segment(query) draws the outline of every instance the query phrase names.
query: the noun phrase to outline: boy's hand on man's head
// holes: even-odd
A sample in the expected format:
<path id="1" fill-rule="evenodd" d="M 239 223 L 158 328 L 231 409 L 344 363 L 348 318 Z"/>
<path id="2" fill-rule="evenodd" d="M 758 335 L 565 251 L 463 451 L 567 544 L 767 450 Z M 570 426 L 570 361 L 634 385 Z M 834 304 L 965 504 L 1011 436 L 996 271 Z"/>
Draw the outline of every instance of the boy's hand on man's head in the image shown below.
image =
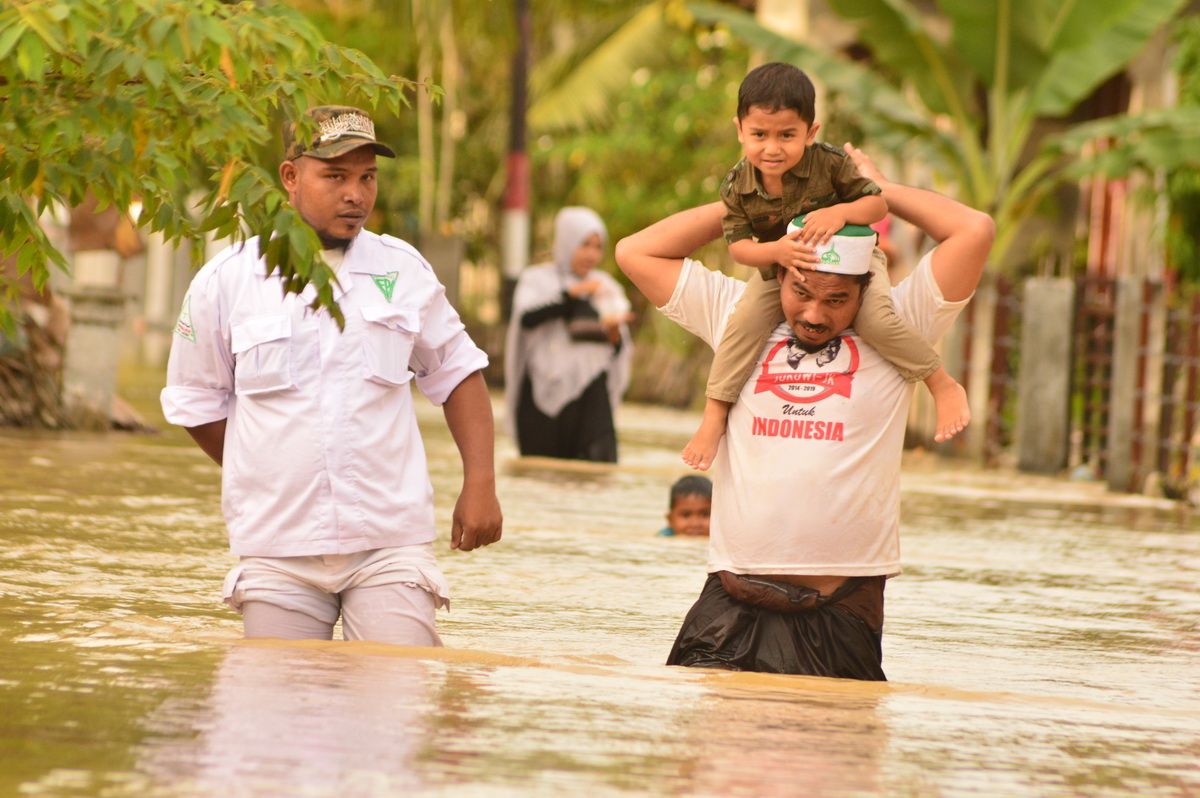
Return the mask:
<path id="1" fill-rule="evenodd" d="M 842 205 L 838 204 L 809 212 L 804 218 L 804 226 L 799 232 L 801 241 L 811 245 L 817 245 L 827 243 L 846 223 L 846 213 Z"/>
<path id="2" fill-rule="evenodd" d="M 812 246 L 800 240 L 803 230 L 796 230 L 773 242 L 775 263 L 793 272 L 800 281 L 806 281 L 804 271 L 815 267 L 819 260 Z"/>

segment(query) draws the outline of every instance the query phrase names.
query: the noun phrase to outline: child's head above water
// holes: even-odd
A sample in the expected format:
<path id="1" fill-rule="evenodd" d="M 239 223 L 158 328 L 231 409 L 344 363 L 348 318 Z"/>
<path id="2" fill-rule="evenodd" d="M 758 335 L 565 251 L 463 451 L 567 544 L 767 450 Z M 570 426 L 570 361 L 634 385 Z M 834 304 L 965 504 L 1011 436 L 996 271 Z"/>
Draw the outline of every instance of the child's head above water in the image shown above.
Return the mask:
<path id="1" fill-rule="evenodd" d="M 696 475 L 681 477 L 671 487 L 669 497 L 669 510 L 666 515 L 667 525 L 675 535 L 686 536 L 707 536 L 709 532 L 711 505 L 712 483 L 708 478 Z"/>

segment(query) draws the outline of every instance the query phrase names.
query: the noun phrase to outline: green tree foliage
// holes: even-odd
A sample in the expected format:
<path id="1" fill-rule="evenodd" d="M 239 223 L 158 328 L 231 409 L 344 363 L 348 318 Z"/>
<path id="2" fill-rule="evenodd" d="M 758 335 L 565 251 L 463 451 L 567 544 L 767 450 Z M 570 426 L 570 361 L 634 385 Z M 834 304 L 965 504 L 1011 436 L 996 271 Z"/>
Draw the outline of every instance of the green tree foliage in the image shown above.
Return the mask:
<path id="1" fill-rule="evenodd" d="M 1193 283 L 1200 283 L 1200 170 L 1176 170 L 1168 177 L 1168 190 L 1171 207 L 1167 240 L 1168 244 L 1169 262 L 1181 277 Z M 1174 38 L 1178 46 L 1175 66 L 1179 79 L 1179 102 L 1181 106 L 1200 110 L 1200 18 L 1191 17 L 1177 27 Z"/>
<path id="2" fill-rule="evenodd" d="M 1200 115 L 1193 109 L 1169 109 L 1072 125 L 1065 117 L 1143 49 L 1152 35 L 1177 14 L 1184 0 L 943 0 L 919 5 L 909 0 L 841 0 L 829 6 L 857 27 L 861 41 L 870 51 L 875 64 L 869 67 L 813 44 L 796 42 L 762 28 L 749 14 L 711 3 L 688 4 L 700 21 L 722 24 L 770 57 L 802 65 L 834 92 L 851 100 L 843 106 L 872 140 L 928 164 L 953 183 L 963 200 L 994 215 L 998 229 L 993 261 L 1012 269 L 1023 257 L 1011 249 L 1022 226 L 1038 214 L 1051 191 L 1065 179 L 1100 170 L 1114 176 L 1136 169 L 1173 168 L 1200 163 Z M 1085 144 L 1101 137 L 1113 146 L 1095 156 L 1085 155 Z"/>
<path id="3" fill-rule="evenodd" d="M 737 146 L 730 122 L 734 105 L 727 92 L 744 70 L 747 49 L 731 37 L 680 26 L 679 18 L 638 0 L 545 0 L 531 4 L 532 26 L 529 128 L 535 258 L 548 250 L 552 217 L 563 204 L 589 204 L 604 216 L 614 239 L 642 226 L 665 208 L 716 199 L 714 183 L 737 156 Z M 447 198 L 440 180 L 435 203 L 449 204 L 450 218 L 434 213 L 433 230 L 464 235 L 468 260 L 493 263 L 499 249 L 497 212 L 502 198 L 509 127 L 510 71 L 516 42 L 512 3 L 463 0 L 344 0 L 336 5 L 319 0 L 290 0 L 332 41 L 360 49 L 386 70 L 418 76 L 421 46 L 432 44 L 432 80 L 446 89 L 435 109 L 435 171 L 441 173 L 447 136 L 452 139 L 455 166 Z M 380 124 L 380 135 L 398 150 L 394 179 L 380 184 L 381 224 L 392 233 L 419 241 L 424 231 L 418 212 L 428 187 L 418 144 L 422 114 L 416 109 Z M 451 16 L 458 75 L 456 89 L 444 78 L 446 42 L 438 26 Z M 620 37 L 631 19 L 649 19 L 629 53 Z M 573 102 L 589 94 L 601 97 L 581 115 Z M 606 92 L 596 95 L 595 81 L 601 81 Z M 596 54 L 612 53 L 600 66 Z"/>
<path id="4" fill-rule="evenodd" d="M 338 315 L 330 284 L 333 274 L 317 255 L 320 243 L 287 202 L 270 165 L 279 162 L 279 123 L 312 105 L 338 100 L 399 115 L 411 82 L 385 73 L 360 52 L 331 44 L 299 13 L 279 4 L 209 0 L 8 0 L 0 11 L 0 258 L 15 260 L 17 276 L 29 274 L 40 289 L 48 277 L 50 263 L 66 265 L 37 224 L 38 217 L 55 203 L 74 207 L 91 191 L 105 205 L 126 209 L 140 202 L 139 226 L 163 233 L 168 239 L 193 241 L 199 254 L 205 232 L 236 240 L 262 235 L 269 263 L 284 276 L 289 292 L 311 283 L 318 289 L 314 303 Z M 16 281 L 11 274 L 0 274 L 6 299 L 15 297 Z"/>
<path id="5" fill-rule="evenodd" d="M 678 0 L 648 4 L 637 10 L 618 28 L 597 41 L 584 42 L 567 53 L 561 53 L 540 71 L 542 86 L 529 113 L 529 123 L 535 129 L 545 131 L 577 130 L 587 127 L 600 127 L 612 121 L 614 105 L 611 99 L 624 94 L 638 70 L 683 66 L 672 62 L 670 56 L 678 53 L 670 46 L 691 20 Z"/>
<path id="6" fill-rule="evenodd" d="M 383 229 L 418 243 L 427 232 L 463 235 L 467 258 L 478 263 L 494 262 L 500 246 L 497 216 L 505 183 L 505 159 L 510 121 L 511 68 L 516 42 L 513 3 L 502 0 L 482 4 L 473 0 L 343 0 L 337 4 L 318 0 L 290 0 L 332 41 L 361 50 L 386 70 L 421 78 L 423 54 L 433 82 L 444 88 L 431 112 L 419 107 L 379 125 L 380 136 L 396 147 L 398 158 L 389 180 L 381 182 L 378 206 Z M 607 0 L 585 3 L 574 0 L 541 0 L 531 5 L 532 32 L 529 94 L 532 102 L 556 88 L 563 73 L 626 20 L 640 0 Z M 533 180 L 532 195 L 538 221 L 574 198 L 563 194 L 570 181 L 547 180 L 547 156 L 536 142 L 541 129 L 530 121 L 530 144 Z M 620 159 L 621 138 L 614 135 L 607 158 Z M 457 74 L 452 80 L 447 76 L 452 65 Z"/>
<path id="7" fill-rule="evenodd" d="M 344 0 L 337 4 L 319 0 L 287 0 L 331 41 L 362 51 L 384 70 L 430 81 L 432 108 L 424 103 L 399 115 L 378 120 L 376 133 L 396 150 L 398 156 L 381 181 L 377 206 L 383 230 L 418 243 L 424 232 L 462 232 L 463 220 L 484 197 L 496 202 L 503 180 L 496 181 L 503 160 L 507 126 L 508 77 L 513 45 L 513 10 L 508 3 L 479 3 L 466 0 Z M 448 66 L 457 74 L 447 81 Z"/>
<path id="8" fill-rule="evenodd" d="M 748 51 L 739 46 L 728 47 L 728 38 L 698 30 L 661 39 L 657 56 L 672 63 L 672 69 L 637 68 L 631 72 L 619 96 L 604 111 L 604 123 L 572 129 L 536 129 L 533 146 L 539 186 L 543 194 L 599 209 L 618 236 L 631 232 L 671 212 L 717 200 L 720 181 L 741 155 L 732 119 L 735 113 L 737 88 L 744 73 Z M 557 209 L 544 206 L 548 216 Z"/>

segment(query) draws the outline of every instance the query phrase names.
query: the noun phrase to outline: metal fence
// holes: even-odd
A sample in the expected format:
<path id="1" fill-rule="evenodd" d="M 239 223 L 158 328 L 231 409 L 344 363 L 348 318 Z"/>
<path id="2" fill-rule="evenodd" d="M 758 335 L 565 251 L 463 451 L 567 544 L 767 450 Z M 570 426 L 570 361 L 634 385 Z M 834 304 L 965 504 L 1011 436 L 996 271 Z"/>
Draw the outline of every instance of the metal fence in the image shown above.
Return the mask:
<path id="1" fill-rule="evenodd" d="M 1168 494 L 1182 495 L 1194 480 L 1197 451 L 1196 430 L 1200 380 L 1200 293 L 1193 293 L 1187 297 L 1176 297 L 1167 310 L 1164 352 L 1162 358 L 1162 376 L 1157 445 L 1156 469 Z"/>
<path id="2" fill-rule="evenodd" d="M 1070 467 L 1087 465 L 1097 477 L 1104 474 L 1107 460 L 1115 333 L 1115 304 L 1116 282 L 1110 278 L 1087 276 L 1076 280 L 1073 332 L 1073 361 L 1071 389 L 1069 435 Z"/>
<path id="3" fill-rule="evenodd" d="M 1090 476 L 1107 480 L 1113 449 L 1109 442 L 1115 425 L 1129 424 L 1120 432 L 1131 443 L 1118 465 L 1132 476 L 1120 488 L 1139 491 L 1153 473 L 1165 495 L 1182 496 L 1200 485 L 1200 291 L 1170 292 L 1157 282 L 1085 276 L 1075 280 L 1073 316 L 1069 321 L 1071 347 L 1067 434 L 1068 469 L 1085 469 Z M 1037 339 L 1026 344 L 1036 351 L 1022 351 L 1022 286 L 997 276 L 991 313 L 970 307 L 963 318 L 964 332 L 956 344 L 963 358 L 962 379 L 967 384 L 972 353 L 980 354 L 980 343 L 989 342 L 991 364 L 988 376 L 986 415 L 982 447 L 972 453 L 987 463 L 995 463 L 1014 447 L 1020 358 L 1039 356 Z M 1132 375 L 1135 386 L 1113 386 L 1118 358 L 1129 358 L 1121 375 Z M 1114 416 L 1114 396 L 1123 396 L 1134 404 L 1123 413 Z"/>
<path id="4" fill-rule="evenodd" d="M 993 348 L 989 380 L 987 423 L 984 453 L 985 463 L 996 463 L 1013 442 L 1017 396 L 1017 379 L 1020 351 L 1022 311 L 1021 286 L 1002 275 L 995 280 L 996 300 L 994 316 Z"/>

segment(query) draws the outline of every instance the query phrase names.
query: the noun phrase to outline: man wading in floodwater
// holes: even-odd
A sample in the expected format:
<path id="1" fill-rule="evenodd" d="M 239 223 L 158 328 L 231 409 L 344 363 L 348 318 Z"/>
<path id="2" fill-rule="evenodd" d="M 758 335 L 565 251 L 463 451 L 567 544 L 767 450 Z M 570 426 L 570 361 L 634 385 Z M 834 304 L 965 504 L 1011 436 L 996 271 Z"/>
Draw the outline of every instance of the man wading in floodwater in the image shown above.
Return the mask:
<path id="1" fill-rule="evenodd" d="M 870 276 L 865 264 L 823 263 L 814 250 L 802 280 L 789 270 L 780 283 L 785 321 L 774 331 L 729 416 L 727 432 L 715 459 L 708 581 L 682 625 L 667 664 L 883 680 L 881 645 L 886 578 L 899 573 L 899 476 L 905 422 L 913 387 L 850 328 Z M 891 212 L 923 230 L 939 244 L 924 256 L 912 275 L 891 290 L 896 312 L 931 343 L 941 337 L 975 291 L 993 239 L 995 225 L 988 216 L 935 193 L 888 182 L 864 154 L 846 146 L 863 175 L 880 186 Z M 664 314 L 715 347 L 745 284 L 688 258 L 697 248 L 721 235 L 722 203 L 715 203 L 673 215 L 619 242 L 616 255 L 622 270 Z"/>
<path id="2" fill-rule="evenodd" d="M 286 156 L 278 171 L 291 204 L 322 240 L 324 260 L 338 273 L 334 294 L 345 317 L 344 331 L 327 311 L 310 312 L 313 286 L 300 295 L 285 294 L 279 274 L 268 274 L 256 238 L 226 250 L 204 266 L 191 284 L 175 331 L 162 403 L 167 421 L 181 425 L 222 468 L 222 502 L 233 552 L 242 558 L 225 581 L 225 601 L 242 612 L 246 637 L 329 639 L 340 615 L 345 638 L 411 645 L 441 645 L 434 624 L 435 608 L 447 604 L 448 588 L 431 549 L 435 536 L 432 488 L 412 402 L 410 379 L 434 404 L 440 404 L 463 461 L 463 487 L 453 514 L 450 546 L 467 552 L 500 539 L 502 519 L 495 491 L 491 405 L 481 371 L 488 357 L 472 342 L 428 263 L 407 242 L 363 230 L 376 200 L 376 156 L 395 157 L 391 149 L 376 140 L 372 120 L 362 110 L 327 105 L 308 111 L 319 130 L 313 142 L 296 140 L 294 126 L 285 130 Z"/>

